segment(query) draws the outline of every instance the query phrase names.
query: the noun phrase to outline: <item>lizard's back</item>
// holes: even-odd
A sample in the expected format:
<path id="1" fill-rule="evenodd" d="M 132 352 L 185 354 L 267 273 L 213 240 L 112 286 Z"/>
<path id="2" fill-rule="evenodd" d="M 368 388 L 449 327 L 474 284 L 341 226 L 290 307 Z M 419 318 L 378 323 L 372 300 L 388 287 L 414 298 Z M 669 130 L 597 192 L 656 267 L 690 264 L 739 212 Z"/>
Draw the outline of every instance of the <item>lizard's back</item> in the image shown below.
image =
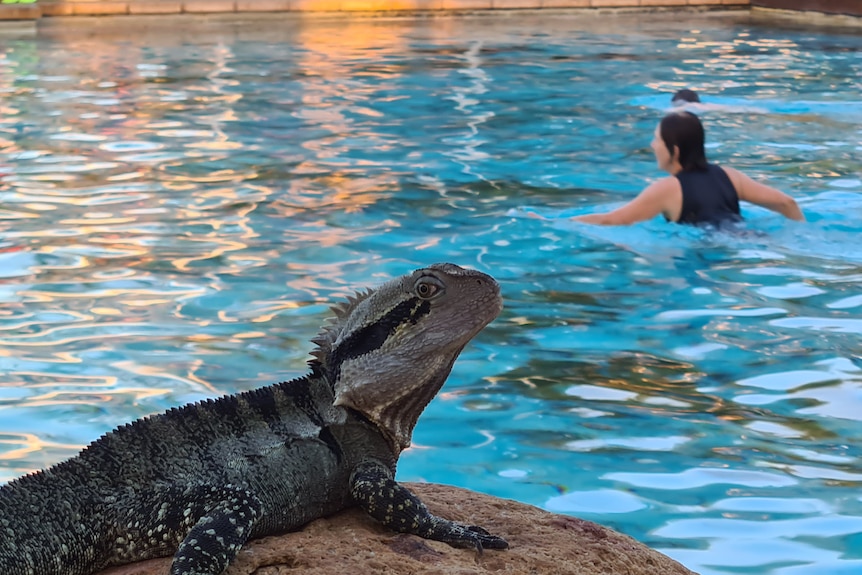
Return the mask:
<path id="1" fill-rule="evenodd" d="M 349 472 L 341 463 L 338 443 L 325 435 L 351 421 L 344 410 L 332 407 L 331 391 L 326 384 L 305 378 L 290 382 L 181 407 L 119 427 L 88 446 L 78 456 L 0 487 L 0 572 L 4 575 L 88 575 L 107 566 L 172 555 L 195 521 L 213 503 L 244 493 L 255 495 L 265 512 L 265 520 L 256 524 L 254 536 L 297 527 L 322 514 L 331 513 L 347 505 L 347 488 L 332 489 L 331 482 L 347 484 Z M 307 505 L 315 490 L 323 508 Z M 343 500 L 333 499 L 331 493 L 345 493 Z M 302 502 L 295 501 L 302 492 Z"/>

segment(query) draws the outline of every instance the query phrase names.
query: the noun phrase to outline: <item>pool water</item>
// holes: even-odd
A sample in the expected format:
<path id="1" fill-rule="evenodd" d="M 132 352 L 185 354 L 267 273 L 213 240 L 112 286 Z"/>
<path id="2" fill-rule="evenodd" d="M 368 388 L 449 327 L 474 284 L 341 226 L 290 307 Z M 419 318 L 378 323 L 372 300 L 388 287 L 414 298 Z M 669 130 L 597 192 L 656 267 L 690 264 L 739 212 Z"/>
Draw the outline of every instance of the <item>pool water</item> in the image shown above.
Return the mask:
<path id="1" fill-rule="evenodd" d="M 425 413 L 399 466 L 399 480 L 450 483 L 592 520 L 631 535 L 703 574 L 838 575 L 862 571 L 862 133 L 862 57 L 857 30 L 766 26 L 740 13 L 589 15 L 581 13 L 504 13 L 493 16 L 346 19 L 266 17 L 45 20 L 35 35 L 4 38 L 0 57 L 0 482 L 62 460 L 118 424 L 186 402 L 301 376 L 329 304 L 359 289 L 434 262 L 448 261 L 489 272 L 500 280 L 507 308 L 465 349 L 446 386 Z M 747 234 L 708 233 L 655 220 L 627 228 L 603 228 L 568 222 L 566 216 L 619 206 L 659 176 L 648 142 L 674 91 L 685 86 L 702 93 L 710 158 L 766 180 L 797 198 L 809 221 L 800 223 L 745 205 Z"/>

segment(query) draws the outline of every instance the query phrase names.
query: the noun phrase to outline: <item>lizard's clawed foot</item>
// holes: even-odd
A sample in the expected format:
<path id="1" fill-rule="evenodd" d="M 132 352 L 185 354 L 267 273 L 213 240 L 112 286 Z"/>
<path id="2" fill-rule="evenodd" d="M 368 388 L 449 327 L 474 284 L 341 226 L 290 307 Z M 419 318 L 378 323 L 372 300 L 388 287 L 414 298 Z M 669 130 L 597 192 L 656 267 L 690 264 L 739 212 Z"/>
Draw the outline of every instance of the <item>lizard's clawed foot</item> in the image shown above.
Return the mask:
<path id="1" fill-rule="evenodd" d="M 508 549 L 508 542 L 501 537 L 489 533 L 488 531 L 481 527 L 475 526 L 468 526 L 466 529 L 476 537 L 476 544 L 477 548 L 480 552 L 484 549 Z"/>

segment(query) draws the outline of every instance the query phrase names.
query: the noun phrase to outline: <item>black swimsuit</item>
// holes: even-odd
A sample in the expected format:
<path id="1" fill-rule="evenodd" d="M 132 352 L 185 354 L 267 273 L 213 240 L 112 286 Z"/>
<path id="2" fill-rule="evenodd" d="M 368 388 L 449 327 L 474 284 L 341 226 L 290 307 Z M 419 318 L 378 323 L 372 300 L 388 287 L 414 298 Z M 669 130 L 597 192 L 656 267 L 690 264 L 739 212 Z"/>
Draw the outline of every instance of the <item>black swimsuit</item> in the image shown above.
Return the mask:
<path id="1" fill-rule="evenodd" d="M 707 168 L 703 170 L 685 170 L 675 174 L 682 187 L 682 209 L 677 223 L 699 225 L 706 224 L 718 227 L 728 223 L 742 222 L 740 212 L 738 195 L 730 179 L 722 168 L 713 164 L 707 164 Z"/>

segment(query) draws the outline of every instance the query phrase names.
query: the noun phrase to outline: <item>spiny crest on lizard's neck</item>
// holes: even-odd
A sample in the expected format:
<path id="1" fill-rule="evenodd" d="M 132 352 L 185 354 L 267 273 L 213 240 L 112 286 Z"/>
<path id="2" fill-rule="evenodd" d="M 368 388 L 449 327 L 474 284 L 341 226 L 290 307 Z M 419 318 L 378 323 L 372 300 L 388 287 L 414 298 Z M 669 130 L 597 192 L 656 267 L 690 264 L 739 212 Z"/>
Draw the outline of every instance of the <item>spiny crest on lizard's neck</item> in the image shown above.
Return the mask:
<path id="1" fill-rule="evenodd" d="M 321 368 L 333 385 L 335 404 L 354 409 L 376 424 L 388 437 L 397 451 L 409 446 L 413 428 L 421 413 L 443 384 L 457 356 L 469 340 L 498 315 L 502 307 L 499 286 L 489 275 L 450 264 L 436 264 L 390 281 L 374 289 L 358 293 L 332 308 L 335 317 L 313 341 L 318 347 L 313 352 L 312 368 Z"/>
<path id="2" fill-rule="evenodd" d="M 326 319 L 326 323 L 321 329 L 320 333 L 310 341 L 317 346 L 310 354 L 315 358 L 308 363 L 313 367 L 317 364 L 327 371 L 330 366 L 330 357 L 335 343 L 345 326 L 349 316 L 358 305 L 374 293 L 374 289 L 367 289 L 346 297 L 346 301 L 339 302 L 329 307 L 330 311 L 335 315 Z"/>

